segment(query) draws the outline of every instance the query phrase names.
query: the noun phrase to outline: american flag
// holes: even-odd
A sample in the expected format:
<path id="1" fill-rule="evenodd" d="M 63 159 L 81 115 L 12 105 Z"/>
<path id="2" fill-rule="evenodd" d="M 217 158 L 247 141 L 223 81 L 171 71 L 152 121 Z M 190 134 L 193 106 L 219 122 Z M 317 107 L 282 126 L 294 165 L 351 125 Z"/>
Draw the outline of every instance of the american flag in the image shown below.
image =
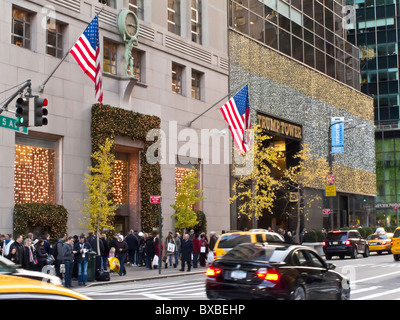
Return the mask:
<path id="1" fill-rule="evenodd" d="M 95 97 L 98 102 L 102 103 L 103 97 L 102 77 L 100 59 L 99 30 L 98 21 L 98 17 L 97 15 L 88 26 L 83 33 L 79 38 L 70 51 L 73 56 L 84 72 L 92 79 L 95 84 Z"/>
<path id="2" fill-rule="evenodd" d="M 240 90 L 240 91 L 224 104 L 224 106 L 220 108 L 221 113 L 228 124 L 235 144 L 239 150 L 242 154 L 246 153 L 250 148 L 249 142 L 247 138 L 246 131 L 251 128 L 250 115 L 250 109 L 248 91 L 248 84 Z"/>

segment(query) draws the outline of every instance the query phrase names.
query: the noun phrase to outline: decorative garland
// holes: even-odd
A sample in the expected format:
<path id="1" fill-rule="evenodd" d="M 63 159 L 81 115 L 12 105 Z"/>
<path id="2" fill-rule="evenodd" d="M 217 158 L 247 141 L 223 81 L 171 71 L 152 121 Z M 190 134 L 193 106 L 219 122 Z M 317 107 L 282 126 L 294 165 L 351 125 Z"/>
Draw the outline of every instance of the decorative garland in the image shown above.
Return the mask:
<path id="1" fill-rule="evenodd" d="M 29 231 L 29 227 L 36 227 L 40 226 L 43 230 L 43 232 L 49 233 L 52 239 L 57 239 L 62 232 L 67 233 L 68 212 L 63 206 L 46 203 L 26 203 L 22 204 L 15 204 L 14 209 L 14 235 L 21 234 L 26 236 Z"/>
<path id="2" fill-rule="evenodd" d="M 146 159 L 146 154 L 147 150 L 155 141 L 146 141 L 146 136 L 151 129 L 160 129 L 161 121 L 159 117 L 141 114 L 107 105 L 95 104 L 92 108 L 91 136 L 92 140 L 92 152 L 98 150 L 99 145 L 104 144 L 106 138 L 110 138 L 114 141 L 116 136 L 126 136 L 134 140 L 144 141 L 144 150 L 140 154 L 140 177 L 141 215 L 142 231 L 152 233 L 152 228 L 158 226 L 158 207 L 149 203 L 150 195 L 161 195 L 161 168 L 159 163 L 153 165 L 148 163 Z M 115 151 L 115 143 L 111 149 Z"/>

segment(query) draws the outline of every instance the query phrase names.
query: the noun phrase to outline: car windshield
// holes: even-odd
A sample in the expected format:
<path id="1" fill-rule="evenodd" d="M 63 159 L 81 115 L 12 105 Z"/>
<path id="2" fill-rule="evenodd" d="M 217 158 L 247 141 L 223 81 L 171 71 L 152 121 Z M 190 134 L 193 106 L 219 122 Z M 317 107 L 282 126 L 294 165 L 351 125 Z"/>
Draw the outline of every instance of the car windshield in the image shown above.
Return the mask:
<path id="1" fill-rule="evenodd" d="M 219 243 L 218 248 L 232 248 L 239 244 L 245 243 L 247 242 L 251 242 L 251 238 L 250 235 L 245 235 L 241 234 L 237 233 L 239 234 L 223 235 L 222 235 L 220 240 Z"/>
<path id="2" fill-rule="evenodd" d="M 387 235 L 385 234 L 373 234 L 369 236 L 368 236 L 367 240 L 383 239 L 388 239 Z"/>
<path id="3" fill-rule="evenodd" d="M 0 273 L 7 273 L 14 272 L 17 267 L 17 265 L 13 263 L 13 262 L 6 258 L 2 256 L 0 256 Z"/>
<path id="4" fill-rule="evenodd" d="M 235 260 L 258 261 L 281 262 L 285 259 L 287 253 L 287 248 L 284 246 L 261 246 L 250 244 L 245 244 L 238 246 L 228 252 L 222 259 L 227 260 Z"/>
<path id="5" fill-rule="evenodd" d="M 327 235 L 327 239 L 330 241 L 346 241 L 347 239 L 347 232 L 339 232 L 335 233 L 330 233 Z"/>
<path id="6" fill-rule="evenodd" d="M 284 242 L 284 238 L 283 240 L 279 235 L 273 234 L 267 234 L 266 237 L 267 242 Z"/>
<path id="7" fill-rule="evenodd" d="M 396 229 L 393 235 L 393 238 L 400 238 L 400 229 Z"/>

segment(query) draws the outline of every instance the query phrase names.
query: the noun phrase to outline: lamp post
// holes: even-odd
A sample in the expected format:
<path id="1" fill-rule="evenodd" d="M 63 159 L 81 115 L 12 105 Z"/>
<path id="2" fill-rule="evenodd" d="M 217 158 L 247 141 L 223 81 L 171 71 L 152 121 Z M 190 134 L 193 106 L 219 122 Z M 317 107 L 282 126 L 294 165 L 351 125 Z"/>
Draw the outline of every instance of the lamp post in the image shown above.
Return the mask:
<path id="1" fill-rule="evenodd" d="M 333 162 L 334 158 L 332 152 L 332 127 L 339 124 L 343 124 L 353 122 L 353 119 L 343 120 L 332 122 L 332 118 L 331 117 L 331 122 L 329 126 L 328 137 L 328 155 L 329 173 L 333 175 Z M 329 206 L 331 210 L 330 213 L 330 227 L 332 231 L 333 229 L 333 202 L 332 197 L 330 197 Z M 367 125 L 364 124 L 363 125 L 359 125 L 347 128 L 344 128 L 344 132 L 346 130 L 363 128 Z"/>

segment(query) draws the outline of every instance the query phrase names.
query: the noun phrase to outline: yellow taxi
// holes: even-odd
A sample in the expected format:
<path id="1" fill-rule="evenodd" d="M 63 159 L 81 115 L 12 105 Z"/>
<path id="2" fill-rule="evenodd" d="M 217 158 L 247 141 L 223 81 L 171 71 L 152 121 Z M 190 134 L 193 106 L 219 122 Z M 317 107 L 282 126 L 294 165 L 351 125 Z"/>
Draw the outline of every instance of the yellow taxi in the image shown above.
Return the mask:
<path id="1" fill-rule="evenodd" d="M 387 233 L 376 233 L 368 236 L 367 240 L 369 247 L 370 252 L 377 252 L 377 254 L 381 254 L 385 251 L 387 251 L 390 255 L 392 246 L 391 243 L 391 239 Z"/>
<path id="2" fill-rule="evenodd" d="M 399 227 L 394 231 L 393 236 L 391 242 L 392 247 L 391 250 L 393 257 L 395 261 L 399 261 L 400 255 L 400 227 Z"/>
<path id="3" fill-rule="evenodd" d="M 226 233 L 222 234 L 218 239 L 215 245 L 214 250 L 214 259 L 219 259 L 223 257 L 228 251 L 232 249 L 237 245 L 243 243 L 262 243 L 266 242 L 271 243 L 279 243 L 284 242 L 284 238 L 277 233 L 268 231 L 264 229 L 252 229 L 248 231 L 233 231 Z"/>
<path id="4" fill-rule="evenodd" d="M 0 274 L 0 300 L 92 300 L 92 299 L 84 295 L 69 289 L 63 287 L 40 281 L 18 276 Z"/>

